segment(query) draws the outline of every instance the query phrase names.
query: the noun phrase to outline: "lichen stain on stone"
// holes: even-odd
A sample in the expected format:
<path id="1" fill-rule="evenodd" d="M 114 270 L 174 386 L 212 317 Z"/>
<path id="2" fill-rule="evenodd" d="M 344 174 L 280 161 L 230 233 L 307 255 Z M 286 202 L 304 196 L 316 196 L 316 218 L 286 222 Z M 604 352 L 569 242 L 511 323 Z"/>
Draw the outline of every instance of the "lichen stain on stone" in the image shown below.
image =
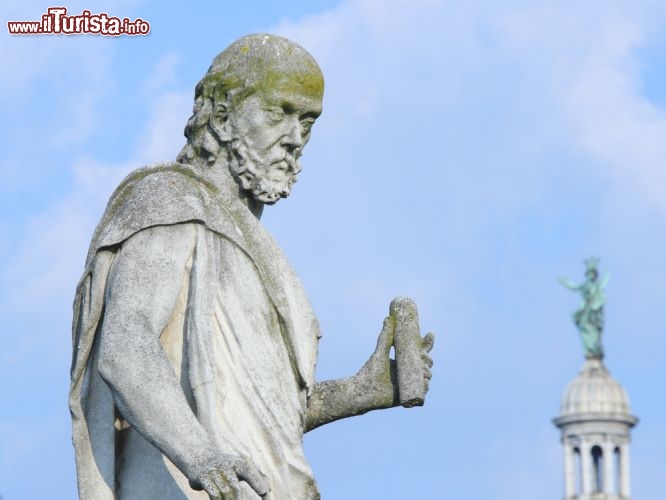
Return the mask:
<path id="1" fill-rule="evenodd" d="M 324 89 L 324 82 L 319 72 L 308 67 L 308 71 L 291 71 L 285 72 L 278 69 L 271 69 L 266 72 L 264 78 L 257 87 L 257 89 L 265 92 L 278 91 L 283 91 L 291 93 L 300 93 L 305 95 L 310 98 L 321 100 Z"/>
<path id="2" fill-rule="evenodd" d="M 324 84 L 320 68 L 309 53 L 292 42 L 271 36 L 264 36 L 260 43 L 255 36 L 248 36 L 243 45 L 230 47 L 215 59 L 202 83 L 201 95 L 206 98 L 222 101 L 226 100 L 228 92 L 232 89 L 240 89 L 239 93 L 233 96 L 234 101 L 257 91 L 271 92 L 276 90 L 301 93 L 311 98 L 322 99 Z M 272 48 L 264 48 L 269 42 L 273 42 Z"/>
<path id="3" fill-rule="evenodd" d="M 163 173 L 174 173 L 179 174 L 194 187 L 203 186 L 213 194 L 218 194 L 218 189 L 215 185 L 199 176 L 190 168 L 176 164 L 164 165 L 138 170 L 119 187 L 112 197 L 113 203 L 111 209 L 115 212 L 119 207 L 123 205 L 127 198 L 134 192 L 136 184 L 153 175 Z"/>

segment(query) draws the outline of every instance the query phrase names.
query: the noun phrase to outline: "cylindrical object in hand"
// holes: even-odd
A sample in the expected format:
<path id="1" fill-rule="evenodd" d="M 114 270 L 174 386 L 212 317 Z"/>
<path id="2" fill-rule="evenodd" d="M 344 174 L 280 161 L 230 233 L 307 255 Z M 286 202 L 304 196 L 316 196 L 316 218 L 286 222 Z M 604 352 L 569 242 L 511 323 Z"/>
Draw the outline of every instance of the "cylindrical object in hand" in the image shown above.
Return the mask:
<path id="1" fill-rule="evenodd" d="M 390 305 L 390 316 L 394 326 L 394 344 L 396 363 L 398 387 L 400 402 L 403 407 L 423 406 L 425 398 L 424 363 L 422 356 L 422 340 L 420 335 L 417 308 L 414 302 L 408 298 L 395 298 Z"/>

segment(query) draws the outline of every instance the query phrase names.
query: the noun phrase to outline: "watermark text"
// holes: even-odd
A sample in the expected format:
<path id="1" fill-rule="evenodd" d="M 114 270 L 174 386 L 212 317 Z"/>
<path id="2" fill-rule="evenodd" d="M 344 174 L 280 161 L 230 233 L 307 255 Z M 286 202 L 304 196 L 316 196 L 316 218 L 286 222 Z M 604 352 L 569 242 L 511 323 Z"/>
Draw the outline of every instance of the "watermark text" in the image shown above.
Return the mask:
<path id="1" fill-rule="evenodd" d="M 122 19 L 105 13 L 93 14 L 89 10 L 85 10 L 79 15 L 67 15 L 67 7 L 50 7 L 39 21 L 11 21 L 7 22 L 9 33 L 15 35 L 30 35 L 59 34 L 71 35 L 80 34 L 93 34 L 106 36 L 135 35 L 147 35 L 150 31 L 150 23 L 139 18 L 132 21 L 126 17 Z"/>

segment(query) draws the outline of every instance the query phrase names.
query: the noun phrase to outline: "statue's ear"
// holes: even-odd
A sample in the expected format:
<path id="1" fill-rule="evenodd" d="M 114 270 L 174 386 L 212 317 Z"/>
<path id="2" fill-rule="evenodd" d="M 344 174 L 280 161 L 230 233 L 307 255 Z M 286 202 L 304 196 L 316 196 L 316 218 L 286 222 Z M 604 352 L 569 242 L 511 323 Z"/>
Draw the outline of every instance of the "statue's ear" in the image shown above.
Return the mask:
<path id="1" fill-rule="evenodd" d="M 213 112 L 209 122 L 211 128 L 221 142 L 227 142 L 231 141 L 231 126 L 228 119 L 229 117 L 229 105 L 225 102 L 215 102 Z"/>

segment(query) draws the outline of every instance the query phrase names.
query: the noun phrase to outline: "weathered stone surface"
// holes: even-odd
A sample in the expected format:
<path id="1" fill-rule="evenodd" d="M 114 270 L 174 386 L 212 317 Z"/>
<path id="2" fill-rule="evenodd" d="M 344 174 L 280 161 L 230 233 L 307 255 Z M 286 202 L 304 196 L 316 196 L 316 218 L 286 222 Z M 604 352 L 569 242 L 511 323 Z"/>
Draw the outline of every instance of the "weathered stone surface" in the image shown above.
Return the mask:
<path id="1" fill-rule="evenodd" d="M 401 405 L 400 391 L 406 393 L 404 405 L 421 404 L 430 378 L 432 335 L 420 338 L 414 303 L 402 298 L 385 321 L 375 352 L 354 377 L 316 384 L 314 374 L 320 333 L 317 321 L 301 284 L 280 248 L 259 221 L 263 208 L 288 196 L 301 168 L 299 158 L 321 109 L 323 78 L 315 61 L 305 50 L 288 40 L 270 35 L 251 35 L 235 42 L 217 57 L 196 90 L 194 112 L 184 131 L 188 140 L 177 161 L 134 171 L 117 187 L 95 232 L 74 303 L 72 383 L 70 397 L 80 497 L 84 499 L 189 498 L 316 500 L 320 495 L 302 448 L 303 433 L 326 423 L 376 409 Z M 396 350 L 405 381 L 400 385 L 396 362 L 388 357 L 397 334 Z"/>
<path id="2" fill-rule="evenodd" d="M 396 362 L 398 389 L 400 404 L 404 407 L 422 406 L 425 402 L 426 382 L 425 369 L 427 368 L 423 361 L 421 348 L 422 340 L 420 334 L 417 309 L 415 303 L 409 298 L 395 298 L 390 305 L 390 314 L 391 320 L 394 325 L 394 345 Z"/>

